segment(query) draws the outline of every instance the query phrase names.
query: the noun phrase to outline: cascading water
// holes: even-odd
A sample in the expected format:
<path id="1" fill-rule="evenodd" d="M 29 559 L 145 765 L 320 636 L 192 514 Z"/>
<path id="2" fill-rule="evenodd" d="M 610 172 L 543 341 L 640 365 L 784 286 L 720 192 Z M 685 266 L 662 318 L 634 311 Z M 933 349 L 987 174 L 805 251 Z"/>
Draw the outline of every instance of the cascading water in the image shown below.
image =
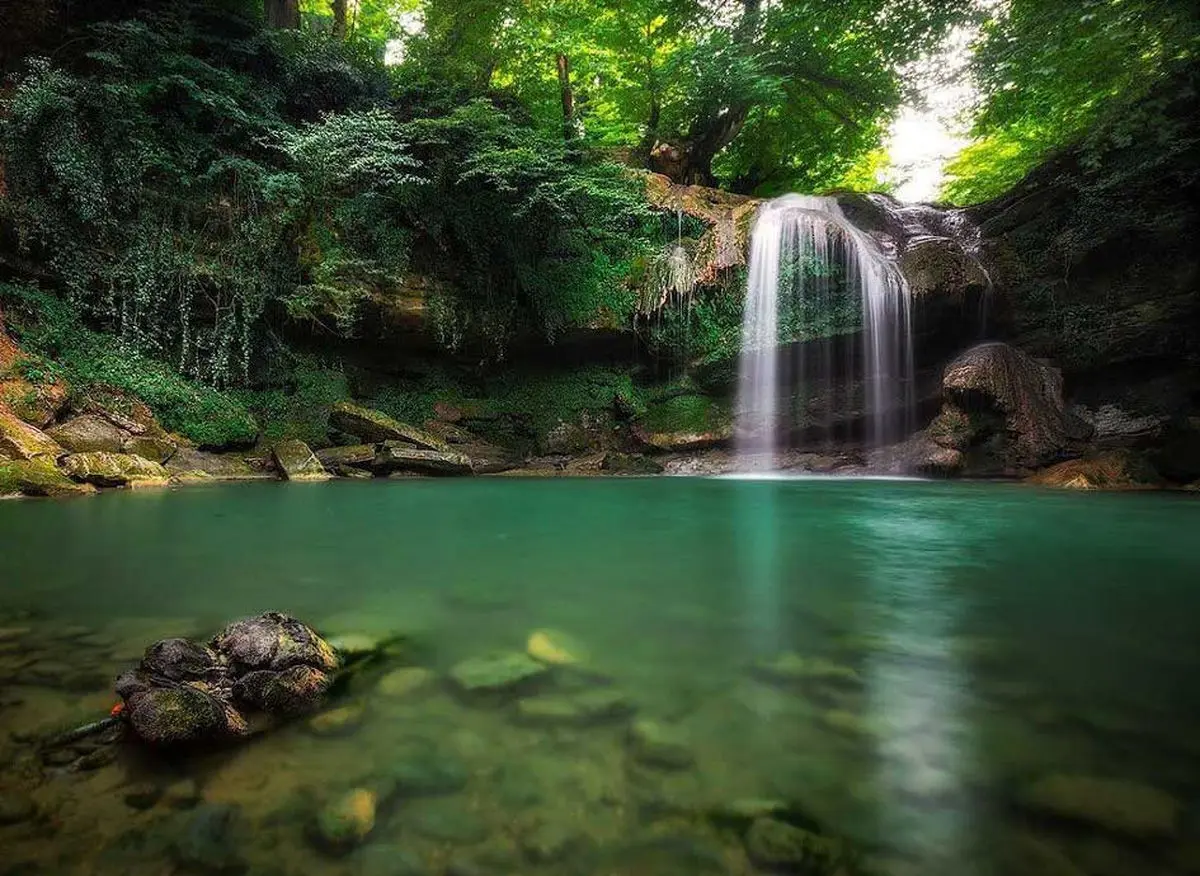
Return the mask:
<path id="1" fill-rule="evenodd" d="M 783 357 L 780 339 L 780 313 L 807 315 L 830 312 L 837 291 L 857 290 L 861 302 L 867 441 L 877 446 L 906 434 L 914 406 L 912 324 L 910 300 L 902 275 L 871 238 L 852 225 L 833 198 L 787 195 L 760 206 L 751 238 L 748 291 L 744 312 L 737 412 L 737 442 L 739 470 L 777 468 L 780 434 L 794 425 L 781 415 Z M 805 374 L 802 367 L 796 369 L 799 382 L 807 380 L 832 388 L 835 379 L 829 353 L 816 374 Z"/>

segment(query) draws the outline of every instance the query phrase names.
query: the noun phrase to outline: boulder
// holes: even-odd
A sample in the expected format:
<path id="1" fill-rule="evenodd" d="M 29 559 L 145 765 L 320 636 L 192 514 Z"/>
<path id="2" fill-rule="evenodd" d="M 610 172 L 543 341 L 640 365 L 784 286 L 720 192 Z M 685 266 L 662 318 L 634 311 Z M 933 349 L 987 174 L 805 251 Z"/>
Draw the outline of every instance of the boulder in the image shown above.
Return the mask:
<path id="1" fill-rule="evenodd" d="M 268 612 L 257 616 L 240 620 L 230 624 L 210 642 L 210 647 L 224 656 L 236 670 L 253 670 L 268 669 L 278 671 L 298 665 L 307 665 L 324 672 L 333 672 L 339 667 L 339 661 L 332 647 L 313 630 L 298 620 L 277 612 Z"/>
<path id="2" fill-rule="evenodd" d="M 272 449 L 272 456 L 283 478 L 289 481 L 322 481 L 330 479 L 330 475 L 306 443 L 298 440 L 291 439 L 277 442 Z"/>
<path id="3" fill-rule="evenodd" d="M 454 452 L 423 449 L 395 441 L 385 441 L 376 455 L 372 464 L 375 469 L 386 473 L 399 472 L 413 472 L 435 474 L 468 475 L 473 473 L 471 461 L 467 456 Z"/>
<path id="4" fill-rule="evenodd" d="M 372 443 L 328 448 L 316 451 L 317 458 L 326 469 L 334 471 L 344 466 L 354 467 L 358 466 L 369 467 L 376 455 L 376 447 Z"/>
<path id="5" fill-rule="evenodd" d="M 172 439 L 142 435 L 127 438 L 121 447 L 121 452 L 141 457 L 160 464 L 167 462 L 177 452 L 178 446 Z"/>
<path id="6" fill-rule="evenodd" d="M 48 429 L 46 434 L 71 453 L 100 452 L 121 453 L 128 434 L 107 419 L 93 414 L 83 414 L 67 420 Z"/>
<path id="7" fill-rule="evenodd" d="M 11 461 L 0 459 L 0 496 L 20 493 L 25 495 L 55 497 L 86 494 L 95 492 L 95 486 L 77 483 L 68 478 L 51 462 L 45 459 L 19 460 Z"/>
<path id="8" fill-rule="evenodd" d="M 339 402 L 333 406 L 330 415 L 330 422 L 333 427 L 345 433 L 355 436 L 368 443 L 388 441 L 400 441 L 422 449 L 445 452 L 449 449 L 447 444 L 437 437 L 415 427 L 398 421 L 378 411 L 345 402 Z"/>
<path id="9" fill-rule="evenodd" d="M 1038 472 L 1027 479 L 1029 483 L 1058 488 L 1088 490 L 1105 489 L 1115 490 L 1152 489 L 1160 485 L 1160 480 L 1152 466 L 1134 452 L 1125 450 L 1118 450 L 1093 455 L 1080 459 L 1064 461 Z"/>
<path id="10" fill-rule="evenodd" d="M 0 407 L 0 458 L 23 460 L 45 458 L 52 461 L 63 455 L 65 451 L 60 445 L 45 433 L 22 420 L 6 408 Z"/>
<path id="11" fill-rule="evenodd" d="M 1019 469 L 1035 468 L 1059 457 L 1072 443 L 1087 438 L 1090 431 L 1087 425 L 1064 409 L 1061 372 L 1004 343 L 990 342 L 975 346 L 963 353 L 946 367 L 942 380 L 943 397 L 951 409 L 943 415 L 943 422 L 933 427 L 934 440 L 956 449 L 964 449 L 959 445 L 978 443 L 993 434 L 1004 442 L 998 453 L 1007 467 Z M 1003 418 L 1003 431 L 990 427 L 987 421 L 989 413 Z M 980 418 L 980 429 L 973 424 L 972 418 Z"/>
<path id="12" fill-rule="evenodd" d="M 165 484 L 168 478 L 168 471 L 161 465 L 141 457 L 95 451 L 68 455 L 63 461 L 63 471 L 75 480 L 103 487 L 116 487 L 129 485 L 136 482 L 159 482 Z"/>
<path id="13" fill-rule="evenodd" d="M 666 430 L 652 431 L 640 426 L 634 429 L 635 437 L 644 445 L 657 451 L 674 452 L 707 449 L 727 445 L 733 440 L 734 432 L 731 424 L 700 431 L 694 430 Z"/>
<path id="14" fill-rule="evenodd" d="M 1067 774 L 1052 774 L 1038 779 L 1021 789 L 1017 796 L 1018 805 L 1029 812 L 1083 824 L 1135 840 L 1149 840 L 1173 837 L 1177 834 L 1182 810 L 1180 802 L 1164 791 L 1133 781 Z"/>
<path id="15" fill-rule="evenodd" d="M 155 687 L 137 691 L 127 698 L 125 710 L 131 725 L 138 736 L 145 741 L 158 745 L 169 745 L 200 742 L 228 735 L 240 735 L 246 732 L 245 722 L 201 682 L 192 684 L 186 683 L 171 687 Z"/>
<path id="16" fill-rule="evenodd" d="M 222 455 L 198 450 L 188 447 L 179 447 L 166 464 L 167 471 L 173 476 L 178 477 L 197 473 L 218 480 L 270 479 L 270 474 L 254 468 L 238 455 Z"/>
<path id="17" fill-rule="evenodd" d="M 66 405 L 69 393 L 68 385 L 63 381 L 51 378 L 48 382 L 35 382 L 19 377 L 0 378 L 0 408 L 7 407 L 11 412 L 22 420 L 38 428 L 44 428 L 54 420 Z"/>

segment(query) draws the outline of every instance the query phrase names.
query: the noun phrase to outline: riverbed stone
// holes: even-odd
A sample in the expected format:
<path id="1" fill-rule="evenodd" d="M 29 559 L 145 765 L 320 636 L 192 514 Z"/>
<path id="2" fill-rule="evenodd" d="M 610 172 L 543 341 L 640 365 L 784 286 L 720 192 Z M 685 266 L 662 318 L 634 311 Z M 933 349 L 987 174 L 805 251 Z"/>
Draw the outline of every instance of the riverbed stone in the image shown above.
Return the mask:
<path id="1" fill-rule="evenodd" d="M 433 748 L 423 749 L 406 755 L 386 769 L 384 783 L 389 794 L 410 798 L 454 794 L 466 787 L 469 779 L 469 770 L 458 758 L 448 753 Z"/>
<path id="2" fill-rule="evenodd" d="M 139 782 L 128 787 L 123 794 L 122 798 L 126 805 L 137 810 L 147 810 L 156 805 L 163 795 L 163 789 L 159 784 L 152 782 Z"/>
<path id="3" fill-rule="evenodd" d="M 1133 781 L 1072 774 L 1050 774 L 1034 781 L 1018 792 L 1017 802 L 1024 809 L 1038 814 L 1091 825 L 1102 830 L 1134 839 L 1144 840 L 1175 836 L 1178 830 L 1182 806 L 1178 800 L 1162 790 Z"/>
<path id="4" fill-rule="evenodd" d="M 1006 845 L 1002 853 L 1006 865 L 1011 868 L 1011 872 L 1018 873 L 1022 876 L 1086 876 L 1085 871 L 1079 867 L 1060 849 L 1046 840 L 1028 833 L 1017 833 Z"/>
<path id="5" fill-rule="evenodd" d="M 63 471 L 75 480 L 101 487 L 116 487 L 129 485 L 133 483 L 150 481 L 165 484 L 169 475 L 162 465 L 138 456 L 95 451 L 68 455 L 62 462 Z"/>
<path id="6" fill-rule="evenodd" d="M 599 688 L 572 694 L 528 697 L 517 702 L 517 718 L 525 723 L 551 725 L 583 725 L 626 717 L 635 711 L 635 705 L 628 695 L 614 688 Z"/>
<path id="7" fill-rule="evenodd" d="M 752 861 L 761 867 L 779 868 L 822 876 L 834 876 L 845 854 L 842 843 L 832 839 L 773 818 L 759 818 L 752 823 L 745 836 L 746 851 Z"/>
<path id="8" fill-rule="evenodd" d="M 326 803 L 318 813 L 315 826 L 315 837 L 320 847 L 333 852 L 343 852 L 362 843 L 374 829 L 376 823 L 378 800 L 376 793 L 366 788 L 354 788 Z"/>
<path id="9" fill-rule="evenodd" d="M 588 661 L 586 649 L 573 637 L 561 631 L 550 629 L 537 629 L 529 635 L 526 645 L 526 653 L 535 660 L 551 666 L 577 665 Z"/>
<path id="10" fill-rule="evenodd" d="M 349 704 L 325 711 L 310 718 L 307 723 L 307 728 L 315 735 L 326 737 L 346 736 L 352 734 L 361 726 L 366 711 L 362 704 Z"/>
<path id="11" fill-rule="evenodd" d="M 428 690 L 435 679 L 435 675 L 431 670 L 421 667 L 404 667 L 392 671 L 381 677 L 376 687 L 376 691 L 381 695 L 393 699 L 403 699 Z"/>
<path id="12" fill-rule="evenodd" d="M 307 444 L 294 438 L 278 442 L 272 447 L 272 456 L 281 475 L 285 480 L 292 481 L 308 482 L 328 480 L 331 476 Z"/>
<path id="13" fill-rule="evenodd" d="M 448 451 L 449 447 L 444 441 L 420 429 L 394 419 L 381 412 L 346 402 L 337 402 L 330 411 L 330 422 L 333 427 L 345 433 L 359 438 L 366 443 L 375 443 L 387 441 L 400 441 L 419 448 L 436 451 Z"/>
<path id="14" fill-rule="evenodd" d="M 194 870 L 203 873 L 230 874 L 242 872 L 245 868 L 245 862 L 239 847 L 241 820 L 241 810 L 234 804 L 204 804 L 189 814 L 178 816 L 182 819 L 179 833 L 172 845 L 173 858 L 188 872 Z"/>
<path id="15" fill-rule="evenodd" d="M 669 770 L 682 770 L 693 766 L 695 758 L 688 737 L 678 728 L 649 719 L 639 719 L 632 723 L 628 738 L 630 752 L 636 760 L 646 765 Z"/>
<path id="16" fill-rule="evenodd" d="M 508 691 L 519 687 L 546 674 L 548 670 L 545 665 L 520 652 L 499 652 L 465 660 L 452 667 L 449 677 L 463 690 L 470 693 Z"/>
<path id="17" fill-rule="evenodd" d="M 575 857 L 581 847 L 587 843 L 587 837 L 579 827 L 571 822 L 556 820 L 539 824 L 525 834 L 521 839 L 521 849 L 528 860 L 535 865 L 542 865 L 557 862 L 569 857 Z"/>

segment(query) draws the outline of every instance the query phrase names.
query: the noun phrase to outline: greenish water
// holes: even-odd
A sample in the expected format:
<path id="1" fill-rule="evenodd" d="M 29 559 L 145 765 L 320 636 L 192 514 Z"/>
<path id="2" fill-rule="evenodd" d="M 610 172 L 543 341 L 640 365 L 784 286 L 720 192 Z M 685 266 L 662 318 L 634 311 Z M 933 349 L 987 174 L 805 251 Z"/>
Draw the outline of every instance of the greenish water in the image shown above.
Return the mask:
<path id="1" fill-rule="evenodd" d="M 780 800 L 786 822 L 847 840 L 855 854 L 847 873 L 1091 875 L 1200 874 L 1200 503 L 1190 496 L 1056 493 L 1011 486 L 874 481 L 602 480 L 476 479 L 308 485 L 260 484 L 104 495 L 84 502 L 0 502 L 0 802 L 1 872 L 344 874 L 636 874 L 834 872 L 748 858 L 745 823 L 725 811 L 748 800 Z M 302 721 L 228 750 L 182 758 L 150 758 L 127 746 L 95 769 L 44 762 L 31 741 L 50 729 L 108 711 L 112 676 L 160 635 L 208 635 L 232 618 L 269 609 L 287 611 L 328 633 L 404 633 L 411 644 L 351 683 L 334 706 L 363 707 L 361 722 L 333 736 L 316 734 Z M 467 699 L 445 677 L 455 663 L 499 650 L 520 651 L 539 627 L 563 631 L 587 652 L 582 669 L 558 669 L 526 698 L 607 685 L 686 748 L 690 763 L 670 769 L 646 761 L 630 742 L 630 719 L 551 725 L 523 719 L 513 698 Z M 339 857 L 318 850 L 308 834 L 321 801 L 408 762 L 445 764 L 464 779 L 454 787 L 380 808 L 374 829 L 360 846 Z M 219 863 L 188 851 L 215 806 L 237 811 L 216 842 L 233 857 Z M 383 693 L 379 677 L 401 666 L 425 666 L 434 679 L 416 693 Z M 787 651 L 834 671 L 795 677 L 763 667 Z M 148 804 L 130 792 L 146 787 L 177 790 Z M 194 793 L 177 800 L 179 781 L 194 781 Z"/>

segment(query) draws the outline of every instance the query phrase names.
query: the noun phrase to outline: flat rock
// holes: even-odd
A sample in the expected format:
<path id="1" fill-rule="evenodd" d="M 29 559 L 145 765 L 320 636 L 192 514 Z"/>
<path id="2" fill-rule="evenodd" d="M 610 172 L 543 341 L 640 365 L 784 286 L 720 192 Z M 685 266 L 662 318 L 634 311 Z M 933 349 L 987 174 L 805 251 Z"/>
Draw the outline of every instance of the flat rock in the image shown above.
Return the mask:
<path id="1" fill-rule="evenodd" d="M 448 445 L 438 437 L 405 423 L 396 420 L 378 411 L 345 402 L 339 402 L 333 406 L 330 415 L 330 425 L 341 431 L 359 438 L 366 443 L 374 443 L 386 441 L 400 441 L 419 448 L 438 451 L 448 451 Z"/>
<path id="2" fill-rule="evenodd" d="M 1135 839 L 1149 839 L 1175 836 L 1179 827 L 1181 804 L 1174 797 L 1159 789 L 1132 781 L 1065 774 L 1052 774 L 1036 780 L 1018 793 L 1018 804 L 1026 810 L 1039 814 L 1087 824 L 1099 829 Z"/>
<path id="3" fill-rule="evenodd" d="M 328 480 L 331 476 L 306 443 L 290 438 L 276 443 L 272 449 L 272 456 L 283 478 L 289 481 L 311 482 Z"/>
<path id="4" fill-rule="evenodd" d="M 328 448 L 316 451 L 316 456 L 323 466 L 331 471 L 343 466 L 360 466 L 372 462 L 376 454 L 376 447 L 372 443 Z"/>
<path id="5" fill-rule="evenodd" d="M 69 452 L 76 453 L 97 451 L 101 452 L 120 453 L 128 434 L 105 418 L 94 414 L 82 414 L 47 429 L 46 434 Z"/>
<path id="6" fill-rule="evenodd" d="M 644 764 L 664 769 L 678 770 L 690 768 L 694 763 L 695 758 L 687 737 L 679 729 L 648 719 L 638 719 L 631 726 L 629 736 L 629 747 L 634 758 Z"/>
<path id="7" fill-rule="evenodd" d="M 103 487 L 125 486 L 137 481 L 167 482 L 168 472 L 159 464 L 142 457 L 95 451 L 68 455 L 62 462 L 63 470 L 71 479 Z"/>
<path id="8" fill-rule="evenodd" d="M 165 465 L 169 473 L 176 476 L 190 474 L 198 472 L 207 477 L 219 480 L 271 479 L 271 475 L 251 466 L 241 456 L 217 454 L 181 446 Z"/>
<path id="9" fill-rule="evenodd" d="M 375 457 L 372 466 L 376 470 L 390 473 L 405 472 L 451 475 L 468 475 L 473 473 L 471 461 L 469 457 L 457 452 L 425 449 L 399 442 L 385 441 Z"/>
<path id="10" fill-rule="evenodd" d="M 462 661 L 450 670 L 450 678 L 466 692 L 489 692 L 509 690 L 545 674 L 548 670 L 545 665 L 520 652 L 501 652 Z"/>

